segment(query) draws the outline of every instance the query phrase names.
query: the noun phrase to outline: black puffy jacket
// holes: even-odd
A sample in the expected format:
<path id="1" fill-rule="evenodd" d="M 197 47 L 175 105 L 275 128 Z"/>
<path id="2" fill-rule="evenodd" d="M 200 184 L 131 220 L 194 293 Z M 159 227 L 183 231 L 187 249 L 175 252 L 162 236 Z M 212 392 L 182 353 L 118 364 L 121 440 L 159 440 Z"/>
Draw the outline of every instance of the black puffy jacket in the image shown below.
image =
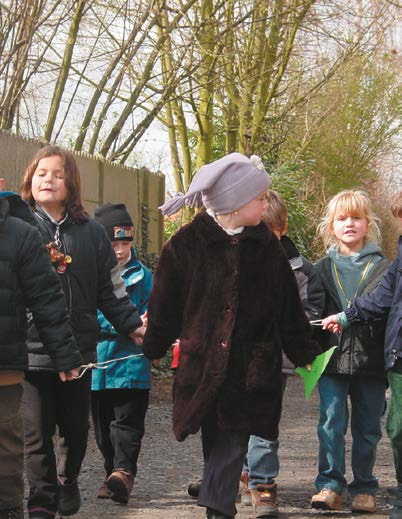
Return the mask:
<path id="1" fill-rule="evenodd" d="M 71 262 L 67 265 L 65 274 L 58 274 L 66 299 L 74 335 L 85 362 L 93 362 L 95 358 L 99 327 L 97 319 L 98 307 L 119 333 L 127 335 L 142 324 L 138 313 L 126 294 L 121 298 L 117 298 L 113 290 L 113 285 L 111 279 L 111 270 L 117 263 L 114 251 L 103 227 L 92 219 L 82 222 L 74 222 L 70 216 L 60 226 L 61 252 L 71 257 Z M 48 370 L 51 366 L 50 360 L 44 353 L 43 348 L 32 330 L 29 337 L 29 364 L 30 370 Z M 41 208 L 37 207 L 34 212 L 44 242 L 48 243 L 54 240 L 56 225 Z"/>
<path id="2" fill-rule="evenodd" d="M 334 345 L 338 346 L 333 355 L 326 369 L 325 373 L 355 375 L 359 374 L 367 376 L 385 377 L 384 356 L 384 342 L 386 319 L 380 319 L 368 323 L 354 324 L 343 330 L 339 336 L 326 331 L 316 331 L 316 336 L 325 351 Z M 330 258 L 326 256 L 315 264 L 308 283 L 308 305 L 305 305 L 305 310 L 311 319 L 316 319 L 342 312 L 341 304 L 332 275 Z M 380 262 L 375 265 L 370 272 L 361 294 L 366 294 L 375 288 L 388 268 L 390 262 L 384 257 Z"/>
<path id="3" fill-rule="evenodd" d="M 26 341 L 27 333 L 27 306 L 32 312 L 40 337 L 52 358 L 57 371 L 67 371 L 80 365 L 82 361 L 69 325 L 65 299 L 57 276 L 50 261 L 49 254 L 43 245 L 41 236 L 35 226 L 35 221 L 27 204 L 16 194 L 2 193 L 0 197 L 0 370 L 9 370 L 22 371 L 28 368 L 28 358 Z"/>

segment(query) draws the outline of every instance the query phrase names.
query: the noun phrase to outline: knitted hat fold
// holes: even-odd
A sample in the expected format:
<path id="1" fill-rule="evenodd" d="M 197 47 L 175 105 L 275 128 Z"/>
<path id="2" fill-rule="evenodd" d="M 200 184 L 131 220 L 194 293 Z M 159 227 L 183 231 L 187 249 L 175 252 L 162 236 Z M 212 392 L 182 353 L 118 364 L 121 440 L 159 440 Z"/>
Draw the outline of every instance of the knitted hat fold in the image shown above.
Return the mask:
<path id="1" fill-rule="evenodd" d="M 202 166 L 193 179 L 186 193 L 179 193 L 160 207 L 163 214 L 169 216 L 180 210 L 185 204 L 191 207 L 203 205 L 217 214 L 228 214 L 243 206 L 268 189 L 271 183 L 270 177 L 266 171 L 260 158 L 254 155 L 249 158 L 239 153 L 232 153 L 209 164 Z"/>

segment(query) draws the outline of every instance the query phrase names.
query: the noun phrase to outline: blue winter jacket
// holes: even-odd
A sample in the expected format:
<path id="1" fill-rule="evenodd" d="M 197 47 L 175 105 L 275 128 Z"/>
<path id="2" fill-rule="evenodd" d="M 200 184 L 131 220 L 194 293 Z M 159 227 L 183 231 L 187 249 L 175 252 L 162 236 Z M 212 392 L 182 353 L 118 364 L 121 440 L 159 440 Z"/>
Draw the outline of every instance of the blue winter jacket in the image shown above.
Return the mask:
<path id="1" fill-rule="evenodd" d="M 391 369 L 394 365 L 398 357 L 402 357 L 402 247 L 402 236 L 400 236 L 398 246 L 398 254 L 396 259 L 375 289 L 371 292 L 354 300 L 349 308 L 345 311 L 348 321 L 370 321 L 388 315 L 385 338 L 385 365 L 387 369 Z"/>
<path id="2" fill-rule="evenodd" d="M 118 388 L 127 389 L 133 388 L 142 389 L 150 389 L 151 383 L 150 362 L 144 355 L 124 360 L 108 363 L 106 369 L 95 369 L 92 373 L 92 390 L 114 389 Z M 114 328 L 98 309 L 98 320 L 101 328 L 100 337 L 97 347 L 97 363 L 113 359 L 117 359 L 134 354 L 142 354 L 142 349 L 129 338 L 116 332 Z M 147 309 L 148 300 L 152 285 L 152 272 L 138 260 L 132 247 L 131 252 L 131 259 L 122 274 L 130 300 L 136 307 L 141 316 Z"/>

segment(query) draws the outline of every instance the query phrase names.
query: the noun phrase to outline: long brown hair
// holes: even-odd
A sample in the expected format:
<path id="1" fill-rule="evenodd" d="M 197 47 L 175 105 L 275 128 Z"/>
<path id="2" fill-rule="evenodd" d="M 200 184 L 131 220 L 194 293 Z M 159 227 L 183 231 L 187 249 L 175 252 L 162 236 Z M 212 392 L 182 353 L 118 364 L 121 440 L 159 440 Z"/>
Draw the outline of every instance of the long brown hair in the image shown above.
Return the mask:
<path id="1" fill-rule="evenodd" d="M 67 197 L 64 203 L 65 212 L 69 213 L 75 222 L 80 222 L 87 221 L 89 217 L 82 204 L 81 191 L 81 182 L 80 173 L 75 159 L 72 153 L 58 146 L 52 145 L 48 145 L 39 150 L 35 155 L 26 169 L 24 175 L 20 190 L 22 198 L 27 201 L 31 207 L 35 207 L 35 201 L 32 194 L 32 178 L 36 170 L 41 159 L 56 156 L 60 157 L 63 163 L 65 176 L 65 184 L 67 191 Z"/>

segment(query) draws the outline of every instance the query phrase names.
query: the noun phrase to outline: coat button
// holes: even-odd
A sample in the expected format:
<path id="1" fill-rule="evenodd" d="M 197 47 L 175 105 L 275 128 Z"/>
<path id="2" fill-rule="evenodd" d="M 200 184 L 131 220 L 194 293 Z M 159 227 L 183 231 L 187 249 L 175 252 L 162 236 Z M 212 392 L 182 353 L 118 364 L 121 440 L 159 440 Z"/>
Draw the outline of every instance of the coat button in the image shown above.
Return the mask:
<path id="1" fill-rule="evenodd" d="M 231 240 L 231 244 L 234 245 L 238 245 L 239 241 L 239 239 L 237 238 L 232 238 Z"/>
<path id="2" fill-rule="evenodd" d="M 221 342 L 221 346 L 223 350 L 226 350 L 228 347 L 227 342 L 228 341 L 224 340 Z"/>

